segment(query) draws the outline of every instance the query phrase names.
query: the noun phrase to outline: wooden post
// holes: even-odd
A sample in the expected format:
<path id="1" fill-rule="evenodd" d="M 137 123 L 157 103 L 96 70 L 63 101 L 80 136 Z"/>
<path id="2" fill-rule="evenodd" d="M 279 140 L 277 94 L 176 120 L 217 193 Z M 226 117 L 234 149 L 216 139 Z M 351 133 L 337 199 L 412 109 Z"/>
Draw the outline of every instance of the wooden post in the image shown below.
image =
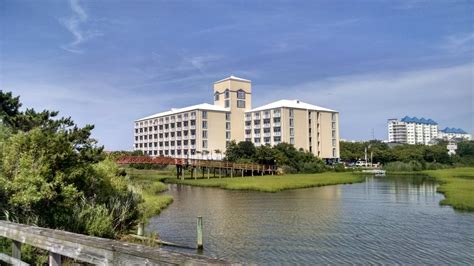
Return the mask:
<path id="1" fill-rule="evenodd" d="M 179 179 L 180 172 L 179 171 L 179 165 L 176 165 L 177 179 Z"/>
<path id="2" fill-rule="evenodd" d="M 241 172 L 242 177 L 244 177 L 244 169 L 242 167 Z"/>
<path id="3" fill-rule="evenodd" d="M 20 260 L 21 260 L 21 242 L 20 242 L 13 240 L 12 243 L 12 257 L 17 259 Z"/>
<path id="4" fill-rule="evenodd" d="M 202 232 L 203 225 L 202 220 L 202 216 L 198 216 L 197 219 L 197 248 L 201 250 L 203 249 L 203 230 Z"/>
<path id="5" fill-rule="evenodd" d="M 210 170 L 211 169 L 207 168 L 207 179 L 211 178 L 210 177 Z"/>
<path id="6" fill-rule="evenodd" d="M 234 170 L 232 167 L 231 172 L 231 178 L 233 178 L 233 174 Z"/>
<path id="7" fill-rule="evenodd" d="M 251 173 L 253 174 L 251 174 L 253 178 L 254 174 L 253 165 L 252 163 L 251 169 Z"/>
<path id="8" fill-rule="evenodd" d="M 264 167 L 262 165 L 261 176 L 265 175 L 264 174 Z"/>
<path id="9" fill-rule="evenodd" d="M 219 168 L 219 178 L 223 177 L 222 176 L 222 170 L 223 169 Z"/>
<path id="10" fill-rule="evenodd" d="M 184 180 L 184 169 L 182 165 L 181 167 L 181 171 L 180 172 L 181 176 L 181 180 Z"/>
<path id="11" fill-rule="evenodd" d="M 138 224 L 137 233 L 138 236 L 143 236 L 144 234 L 144 224 L 143 222 L 139 222 Z"/>
<path id="12" fill-rule="evenodd" d="M 49 252 L 49 266 L 58 266 L 62 265 L 61 260 L 61 256 L 62 255 L 58 254 L 52 252 Z"/>

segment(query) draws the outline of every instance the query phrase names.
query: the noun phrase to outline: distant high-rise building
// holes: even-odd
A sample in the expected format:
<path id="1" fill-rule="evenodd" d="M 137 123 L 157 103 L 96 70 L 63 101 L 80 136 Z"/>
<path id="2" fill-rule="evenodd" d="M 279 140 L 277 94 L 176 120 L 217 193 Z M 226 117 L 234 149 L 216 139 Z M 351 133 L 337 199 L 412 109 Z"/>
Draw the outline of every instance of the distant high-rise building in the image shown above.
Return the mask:
<path id="1" fill-rule="evenodd" d="M 458 128 L 451 128 L 447 127 L 438 131 L 438 138 L 444 140 L 460 139 L 471 140 L 471 135 L 462 129 Z"/>
<path id="2" fill-rule="evenodd" d="M 406 116 L 400 120 L 396 119 L 388 119 L 388 134 L 389 142 L 395 143 L 414 144 L 422 144 L 426 145 L 433 139 L 437 138 L 438 134 L 438 124 L 431 119 L 427 119 L 423 118 L 419 119 L 416 117 L 410 117 Z"/>

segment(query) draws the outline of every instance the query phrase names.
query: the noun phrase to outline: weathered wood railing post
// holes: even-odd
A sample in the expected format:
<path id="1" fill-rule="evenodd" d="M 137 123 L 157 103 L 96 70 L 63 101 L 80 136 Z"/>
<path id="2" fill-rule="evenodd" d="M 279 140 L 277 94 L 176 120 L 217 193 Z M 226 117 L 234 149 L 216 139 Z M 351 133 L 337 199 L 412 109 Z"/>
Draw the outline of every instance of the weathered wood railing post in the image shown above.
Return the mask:
<path id="1" fill-rule="evenodd" d="M 202 220 L 202 216 L 198 216 L 197 219 L 197 248 L 201 250 L 203 249 L 203 230 L 202 232 L 203 225 Z"/>
<path id="2" fill-rule="evenodd" d="M 21 260 L 21 242 L 13 240 L 12 243 L 12 257 L 17 259 L 20 260 Z"/>
<path id="3" fill-rule="evenodd" d="M 143 222 L 139 222 L 138 224 L 137 233 L 138 236 L 143 236 L 144 234 L 144 224 Z"/>
<path id="4" fill-rule="evenodd" d="M 49 266 L 58 266 L 62 265 L 61 260 L 61 256 L 62 255 L 58 254 L 52 252 L 49 252 Z"/>

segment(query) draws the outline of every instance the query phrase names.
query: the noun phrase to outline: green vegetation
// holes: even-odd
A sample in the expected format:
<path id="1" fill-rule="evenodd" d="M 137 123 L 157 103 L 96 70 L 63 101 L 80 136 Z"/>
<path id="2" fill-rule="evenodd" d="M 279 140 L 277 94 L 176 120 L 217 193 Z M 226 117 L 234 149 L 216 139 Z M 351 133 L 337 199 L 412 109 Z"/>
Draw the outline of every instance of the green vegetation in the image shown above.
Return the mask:
<path id="1" fill-rule="evenodd" d="M 169 171 L 145 170 L 140 169 L 128 168 L 127 167 L 126 171 L 131 180 L 132 185 L 136 191 L 141 194 L 144 200 L 140 206 L 143 214 L 143 219 L 146 220 L 151 217 L 155 215 L 159 215 L 162 210 L 172 203 L 173 199 L 170 195 L 160 194 L 162 192 L 167 190 L 167 186 L 161 181 L 173 174 Z"/>
<path id="2" fill-rule="evenodd" d="M 440 202 L 444 205 L 449 205 L 458 210 L 474 211 L 474 167 L 467 167 L 465 168 L 457 168 L 437 170 L 430 170 L 420 172 L 435 178 L 440 184 L 438 191 L 445 195 L 445 199 Z"/>
<path id="3" fill-rule="evenodd" d="M 404 144 L 396 145 L 392 147 L 385 143 L 379 141 L 355 142 L 356 143 L 340 141 L 341 160 L 348 162 L 352 162 L 363 159 L 365 150 L 367 147 L 369 155 L 373 153 L 373 162 L 384 164 L 384 168 L 388 171 L 415 171 L 441 169 L 450 167 L 469 166 L 474 166 L 474 141 L 465 141 L 458 143 L 458 147 L 457 154 L 452 157 L 447 154 L 446 142 L 441 142 L 435 145 L 430 146 L 426 145 L 412 145 Z"/>
<path id="4" fill-rule="evenodd" d="M 0 90 L 0 219 L 85 234 L 103 237 L 117 238 L 133 229 L 144 214 L 140 212 L 139 204 L 143 201 L 141 196 L 129 188 L 130 182 L 125 172 L 120 170 L 113 160 L 109 159 L 95 140 L 90 137 L 94 126 L 90 125 L 80 128 L 69 118 L 57 118 L 58 112 L 45 111 L 37 112 L 31 108 L 20 112 L 20 99 Z M 40 263 L 38 255 L 41 251 L 26 253 L 36 248 L 26 247 L 21 249 L 29 263 Z M 8 241 L 0 240 L 0 253 L 10 249 Z"/>
<path id="5" fill-rule="evenodd" d="M 233 190 L 253 190 L 265 192 L 276 192 L 284 190 L 302 188 L 341 184 L 349 184 L 363 181 L 363 177 L 361 176 L 350 173 L 342 173 L 326 172 L 328 173 L 310 174 L 295 174 L 276 176 L 261 176 L 238 178 L 203 179 L 187 179 L 183 180 L 173 179 L 166 179 L 166 182 L 196 186 L 212 187 L 216 187 Z"/>
<path id="6" fill-rule="evenodd" d="M 302 149 L 297 150 L 293 145 L 286 143 L 281 143 L 272 147 L 268 145 L 263 145 L 256 148 L 252 142 L 245 141 L 237 143 L 235 141 L 231 141 L 227 146 L 226 155 L 225 159 L 230 162 L 245 163 L 256 163 L 268 165 L 275 165 L 286 174 L 303 173 L 319 173 L 335 169 L 332 167 L 328 166 L 320 159 L 310 152 Z M 337 170 L 341 170 L 340 166 Z"/>

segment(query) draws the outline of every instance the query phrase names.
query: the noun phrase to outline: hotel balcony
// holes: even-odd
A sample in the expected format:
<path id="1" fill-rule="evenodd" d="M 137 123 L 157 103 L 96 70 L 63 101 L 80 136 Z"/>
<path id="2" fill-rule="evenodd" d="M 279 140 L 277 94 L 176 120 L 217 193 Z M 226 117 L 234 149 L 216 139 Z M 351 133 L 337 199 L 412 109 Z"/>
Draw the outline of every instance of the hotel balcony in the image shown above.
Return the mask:
<path id="1" fill-rule="evenodd" d="M 175 121 L 180 122 L 182 121 L 182 118 L 176 118 L 178 119 Z"/>
<path id="2" fill-rule="evenodd" d="M 196 145 L 190 145 L 190 149 L 196 149 Z"/>
<path id="3" fill-rule="evenodd" d="M 265 123 L 263 127 L 265 128 L 269 128 L 271 126 L 268 122 L 266 125 Z"/>
<path id="4" fill-rule="evenodd" d="M 264 114 L 263 117 L 265 119 L 269 119 L 270 118 L 270 114 Z"/>
<path id="5" fill-rule="evenodd" d="M 170 137 L 169 139 L 172 141 L 176 140 L 176 137 Z"/>
<path id="6" fill-rule="evenodd" d="M 182 149 L 188 149 L 188 147 L 190 146 L 186 145 L 181 146 L 184 148 Z"/>
<path id="7" fill-rule="evenodd" d="M 279 122 L 277 122 L 272 125 L 275 127 L 280 127 L 281 125 L 281 123 Z"/>
<path id="8" fill-rule="evenodd" d="M 179 145 L 175 147 L 177 148 L 176 149 L 180 150 L 181 148 L 181 146 Z"/>
<path id="9" fill-rule="evenodd" d="M 182 136 L 178 136 L 177 135 L 176 140 L 182 140 Z"/>
<path id="10" fill-rule="evenodd" d="M 250 127 L 252 126 L 245 126 L 245 130 L 246 128 L 247 130 L 252 128 Z"/>
<path id="11" fill-rule="evenodd" d="M 281 132 L 274 132 L 274 136 L 281 136 Z"/>
<path id="12" fill-rule="evenodd" d="M 176 131 L 181 131 L 183 129 L 180 127 L 178 127 L 177 126 Z"/>
<path id="13" fill-rule="evenodd" d="M 195 114 L 194 116 L 190 116 L 191 121 L 192 120 L 195 120 L 196 118 Z"/>
<path id="14" fill-rule="evenodd" d="M 254 135 L 255 138 L 260 138 L 260 133 L 257 133 L 255 134 Z"/>
<path id="15" fill-rule="evenodd" d="M 281 113 L 279 112 L 277 113 L 273 113 L 273 117 L 278 117 L 276 118 L 281 117 Z"/>
<path id="16" fill-rule="evenodd" d="M 271 135 L 271 133 L 264 133 L 263 136 L 266 137 L 270 137 Z"/>
<path id="17" fill-rule="evenodd" d="M 191 124 L 190 129 L 196 129 L 196 125 L 192 125 Z"/>
<path id="18" fill-rule="evenodd" d="M 259 123 L 258 125 L 254 125 L 255 130 L 256 129 L 260 129 L 261 127 Z"/>
<path id="19" fill-rule="evenodd" d="M 188 135 L 184 135 L 183 138 L 185 140 L 186 140 L 190 137 Z"/>
<path id="20" fill-rule="evenodd" d="M 245 138 L 251 138 L 253 136 L 250 134 L 245 134 Z"/>
<path id="21" fill-rule="evenodd" d="M 183 126 L 183 130 L 188 130 L 188 126 Z"/>
<path id="22" fill-rule="evenodd" d="M 163 133 L 164 131 L 165 130 L 161 129 L 157 131 L 160 133 Z"/>
<path id="23" fill-rule="evenodd" d="M 251 121 L 252 120 L 251 116 L 246 116 L 245 119 L 245 121 Z"/>
<path id="24" fill-rule="evenodd" d="M 192 135 L 191 134 L 190 139 L 196 139 L 196 135 Z"/>

